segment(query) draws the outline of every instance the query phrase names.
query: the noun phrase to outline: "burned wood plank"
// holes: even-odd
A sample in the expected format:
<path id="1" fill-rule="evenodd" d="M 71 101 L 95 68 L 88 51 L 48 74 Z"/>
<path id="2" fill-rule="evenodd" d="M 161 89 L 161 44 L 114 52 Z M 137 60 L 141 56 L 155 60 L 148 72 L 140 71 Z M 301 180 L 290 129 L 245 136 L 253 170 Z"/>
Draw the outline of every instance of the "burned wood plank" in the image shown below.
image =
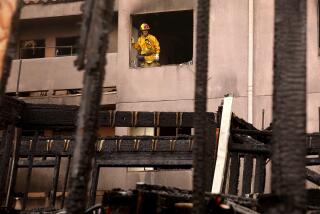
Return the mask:
<path id="1" fill-rule="evenodd" d="M 9 178 L 8 183 L 7 194 L 6 198 L 5 207 L 12 207 L 13 203 L 13 199 L 14 189 L 16 183 L 17 169 L 18 171 L 17 164 L 17 163 L 19 159 L 19 151 L 21 140 L 21 136 L 22 130 L 19 128 L 15 128 L 14 132 L 15 132 L 14 136 L 12 158 L 12 162 L 11 162 Z"/>
<path id="2" fill-rule="evenodd" d="M 271 151 L 271 147 L 270 145 L 260 144 L 246 144 L 230 143 L 229 146 L 229 151 L 231 152 L 235 151 L 236 152 L 244 153 L 261 154 L 270 155 Z"/>
<path id="3" fill-rule="evenodd" d="M 61 157 L 59 156 L 57 156 L 55 160 L 54 170 L 53 174 L 52 189 L 50 192 L 50 196 L 49 200 L 50 204 L 50 207 L 55 207 L 56 199 L 56 195 L 58 186 L 59 176 L 61 160 Z"/>
<path id="4" fill-rule="evenodd" d="M 0 146 L 1 155 L 0 158 L 0 193 L 3 193 L 5 189 L 8 173 L 10 158 L 11 155 L 14 135 L 14 125 L 9 125 L 6 130 L 5 130 L 3 139 L 4 139 Z M 3 198 L 0 198 L 0 203 L 2 203 L 1 202 Z M 0 197 L 1 197 L 2 194 L 0 194 Z"/>
<path id="5" fill-rule="evenodd" d="M 251 155 L 245 155 L 244 158 L 243 178 L 242 192 L 242 196 L 244 196 L 251 193 L 251 184 L 253 172 L 253 156 Z"/>
<path id="6" fill-rule="evenodd" d="M 316 172 L 310 169 L 306 168 L 306 174 L 307 180 L 308 180 L 317 185 L 320 186 L 320 177 L 319 173 Z"/>
<path id="7" fill-rule="evenodd" d="M 99 126 L 116 127 L 193 127 L 193 122 L 194 112 L 152 112 L 118 111 L 102 111 L 99 112 Z M 77 106 L 58 105 L 32 104 L 27 104 L 23 114 L 21 122 L 23 127 L 30 128 L 43 127 L 75 128 L 79 107 Z M 214 113 L 209 112 L 206 114 L 208 118 L 214 118 Z"/>
<path id="8" fill-rule="evenodd" d="M 100 165 L 99 167 L 96 163 L 96 161 L 94 161 L 94 164 L 92 172 L 91 181 L 90 191 L 89 206 L 93 206 L 95 204 L 96 198 L 96 194 L 98 183 L 100 171 Z"/>
<path id="9" fill-rule="evenodd" d="M 24 193 L 22 203 L 22 210 L 24 210 L 25 209 L 28 197 L 28 193 L 29 191 L 31 178 L 33 163 L 33 157 L 34 153 L 38 140 L 39 137 L 38 132 L 36 132 L 32 140 L 29 141 L 28 147 L 29 151 L 28 156 L 28 168 L 26 184 L 24 191 Z M 20 146 L 20 150 L 19 153 L 22 149 L 22 142 Z"/>
<path id="10" fill-rule="evenodd" d="M 309 166 L 315 166 L 320 165 L 320 158 L 307 158 L 306 161 L 306 165 Z"/>
<path id="11" fill-rule="evenodd" d="M 140 153 L 124 152 L 118 152 L 120 153 L 115 153 L 97 154 L 97 164 L 102 167 L 142 167 L 140 166 L 149 167 L 147 166 L 153 167 L 186 168 L 191 168 L 193 163 L 192 160 L 192 152 L 174 152 L 176 153 L 168 152 L 144 152 Z"/>
<path id="12" fill-rule="evenodd" d="M 216 132 L 216 126 L 214 122 L 214 117 L 210 118 L 208 118 L 208 120 L 207 125 L 208 123 L 207 130 L 207 137 L 208 141 L 206 145 L 206 151 L 205 160 L 206 166 L 205 166 L 207 170 L 206 171 L 206 190 L 208 192 L 210 192 L 212 188 L 212 184 L 214 175 L 216 159 L 217 155 L 217 151 Z"/>
<path id="13" fill-rule="evenodd" d="M 230 172 L 229 185 L 228 194 L 235 195 L 239 194 L 238 193 L 239 178 L 240 160 L 239 153 L 234 153 L 233 151 L 230 155 Z"/>
<path id="14" fill-rule="evenodd" d="M 266 157 L 264 156 L 256 156 L 255 176 L 254 179 L 254 193 L 263 193 L 265 188 L 265 184 L 266 168 Z"/>
<path id="15" fill-rule="evenodd" d="M 55 167 L 56 163 L 56 160 L 33 160 L 32 167 L 33 168 L 51 168 Z M 30 164 L 29 160 L 19 160 L 18 165 L 19 168 L 29 168 L 29 162 Z"/>
<path id="16" fill-rule="evenodd" d="M 66 192 L 68 181 L 70 168 L 71 160 L 71 156 L 68 156 L 66 167 L 65 178 L 64 176 L 64 181 L 63 185 L 64 184 L 62 192 L 61 201 L 61 209 L 65 208 L 64 207 L 65 198 Z"/>
<path id="17" fill-rule="evenodd" d="M 79 107 L 77 106 L 54 105 L 49 105 L 43 104 L 39 105 L 31 104 L 27 104 L 23 113 L 21 122 L 22 126 L 28 129 L 35 127 L 43 127 L 41 128 L 50 127 L 57 127 L 66 128 L 68 127 L 75 128 L 76 120 Z"/>
<path id="18" fill-rule="evenodd" d="M 4 96 L 2 102 L 2 103 L 0 106 L 0 127 L 4 127 L 7 124 L 18 124 L 22 116 L 22 112 L 24 107 L 25 106 L 23 102 L 13 98 L 12 97 Z"/>

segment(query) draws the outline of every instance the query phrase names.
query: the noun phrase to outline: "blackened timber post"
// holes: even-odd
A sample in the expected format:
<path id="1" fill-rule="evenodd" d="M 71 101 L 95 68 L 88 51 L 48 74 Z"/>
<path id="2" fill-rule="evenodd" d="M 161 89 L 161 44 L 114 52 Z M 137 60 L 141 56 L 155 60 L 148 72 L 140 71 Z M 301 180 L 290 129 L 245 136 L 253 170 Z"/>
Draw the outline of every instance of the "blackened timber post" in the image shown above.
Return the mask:
<path id="1" fill-rule="evenodd" d="M 4 135 L 4 139 L 0 146 L 0 172 L 0 204 L 1 204 L 4 198 L 3 199 L 3 194 L 6 187 L 8 171 L 9 168 L 10 158 L 12 150 L 13 141 L 14 135 L 14 129 L 15 129 L 14 125 L 8 125 L 6 130 L 5 131 Z"/>
<path id="2" fill-rule="evenodd" d="M 39 135 L 38 131 L 36 131 L 34 136 L 32 140 L 29 141 L 29 147 L 28 164 L 28 169 L 27 173 L 26 184 L 24 188 L 24 191 L 22 203 L 22 209 L 23 211 L 26 207 L 26 205 L 28 198 L 28 193 L 29 191 L 31 178 L 33 165 L 33 160 L 35 150 L 38 143 Z"/>
<path id="3" fill-rule="evenodd" d="M 266 168 L 266 158 L 264 155 L 260 155 L 256 157 L 255 173 L 254 182 L 254 193 L 263 193 L 265 188 L 265 184 Z"/>
<path id="4" fill-rule="evenodd" d="M 278 203 L 271 207 L 268 213 L 305 213 L 306 205 L 305 174 L 306 172 L 305 167 L 306 145 L 305 141 L 306 125 L 306 23 L 306 7 L 307 1 L 303 0 L 277 0 L 275 3 L 275 23 L 274 56 L 273 97 L 273 111 L 272 164 L 272 193 L 281 199 L 282 203 Z"/>
<path id="5" fill-rule="evenodd" d="M 242 196 L 244 196 L 251 193 L 251 187 L 253 171 L 253 156 L 251 155 L 245 155 L 244 158 L 243 176 L 242 194 Z"/>
<path id="6" fill-rule="evenodd" d="M 71 156 L 69 155 L 67 160 L 66 169 L 64 180 L 64 184 L 62 192 L 61 203 L 61 209 L 65 208 L 64 207 L 65 198 L 67 187 L 69 175 L 71 160 Z"/>
<path id="7" fill-rule="evenodd" d="M 12 207 L 13 205 L 13 197 L 14 189 L 16 182 L 17 173 L 18 169 L 19 153 L 21 142 L 21 136 L 22 132 L 21 128 L 15 128 L 14 133 L 13 149 L 12 156 L 12 160 L 10 168 L 10 173 L 8 183 L 7 193 L 6 198 L 5 207 Z"/>
<path id="8" fill-rule="evenodd" d="M 102 93 L 102 88 L 104 80 L 106 59 L 106 52 L 108 44 L 108 34 L 111 28 L 112 19 L 114 11 L 114 0 L 86 0 L 84 4 L 84 15 L 81 32 L 82 49 L 79 57 L 77 63 L 79 69 L 85 68 L 83 92 L 78 118 L 76 136 L 76 143 L 73 155 L 69 190 L 70 194 L 67 203 L 67 213 L 74 214 L 84 213 L 87 202 L 88 183 L 91 172 L 95 143 L 97 138 L 96 133 L 98 126 L 98 121 L 99 109 Z M 84 56 L 88 58 L 80 59 Z"/>
<path id="9" fill-rule="evenodd" d="M 197 5 L 197 34 L 196 65 L 195 97 L 195 116 L 194 120 L 195 136 L 195 143 L 193 157 L 193 210 L 193 214 L 201 214 L 206 213 L 205 193 L 207 181 L 206 180 L 207 169 L 206 168 L 207 164 L 205 164 L 207 151 L 208 137 L 207 128 L 208 124 L 206 116 L 207 106 L 207 90 L 208 68 L 208 57 L 209 35 L 210 0 L 198 0 Z"/>
<path id="10" fill-rule="evenodd" d="M 55 163 L 53 175 L 53 182 L 52 189 L 50 193 L 50 207 L 54 208 L 55 207 L 56 199 L 57 190 L 58 186 L 59 176 L 61 161 L 61 156 L 56 156 L 55 161 Z"/>
<path id="11" fill-rule="evenodd" d="M 89 206 L 93 206 L 95 204 L 96 198 L 96 193 L 99 179 L 100 169 L 99 165 L 97 165 L 96 161 L 94 161 L 94 164 L 93 168 L 91 181 L 90 194 Z"/>

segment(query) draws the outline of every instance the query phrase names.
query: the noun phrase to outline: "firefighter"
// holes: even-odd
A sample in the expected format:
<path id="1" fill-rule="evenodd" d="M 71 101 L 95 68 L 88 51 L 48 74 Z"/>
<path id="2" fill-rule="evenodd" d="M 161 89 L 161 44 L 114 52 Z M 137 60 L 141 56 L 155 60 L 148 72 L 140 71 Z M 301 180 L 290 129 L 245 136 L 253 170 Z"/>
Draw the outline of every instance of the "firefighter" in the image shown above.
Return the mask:
<path id="1" fill-rule="evenodd" d="M 139 63 L 141 67 L 148 67 L 160 65 L 159 62 L 160 46 L 158 41 L 155 36 L 154 36 L 150 34 L 149 33 L 150 28 L 148 24 L 144 23 L 142 23 L 140 27 L 141 35 L 138 39 L 137 43 L 136 41 L 135 43 L 133 36 L 131 39 L 132 47 L 136 49 L 138 51 L 138 55 L 137 58 Z"/>

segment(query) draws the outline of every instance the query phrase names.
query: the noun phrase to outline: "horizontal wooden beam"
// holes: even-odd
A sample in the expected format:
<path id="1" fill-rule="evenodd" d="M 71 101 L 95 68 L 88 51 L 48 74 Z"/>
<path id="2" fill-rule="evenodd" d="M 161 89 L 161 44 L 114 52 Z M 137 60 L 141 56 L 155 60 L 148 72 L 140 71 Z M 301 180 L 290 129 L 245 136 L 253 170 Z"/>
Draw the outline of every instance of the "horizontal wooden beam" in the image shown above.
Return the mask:
<path id="1" fill-rule="evenodd" d="M 32 167 L 35 168 L 51 168 L 55 166 L 56 162 L 55 160 L 33 160 Z M 27 160 L 19 160 L 18 164 L 18 168 L 28 168 L 29 166 L 29 161 Z"/>
<path id="2" fill-rule="evenodd" d="M 97 164 L 101 167 L 156 167 L 177 168 L 192 168 L 192 152 L 141 152 L 137 153 L 129 152 L 121 152 L 115 153 L 103 154 L 97 155 Z"/>
<path id="3" fill-rule="evenodd" d="M 308 180 L 317 185 L 320 186 L 320 174 L 314 171 L 307 168 L 306 171 L 306 176 Z"/>
<path id="4" fill-rule="evenodd" d="M 193 120 L 194 112 L 146 112 L 124 111 L 105 111 L 101 110 L 99 114 L 99 122 L 100 126 L 113 127 L 193 127 Z M 41 105 L 27 104 L 20 124 L 26 129 L 37 128 L 75 128 L 77 119 L 78 110 L 78 106 L 54 105 Z M 215 113 L 206 113 L 211 120 L 214 124 Z"/>

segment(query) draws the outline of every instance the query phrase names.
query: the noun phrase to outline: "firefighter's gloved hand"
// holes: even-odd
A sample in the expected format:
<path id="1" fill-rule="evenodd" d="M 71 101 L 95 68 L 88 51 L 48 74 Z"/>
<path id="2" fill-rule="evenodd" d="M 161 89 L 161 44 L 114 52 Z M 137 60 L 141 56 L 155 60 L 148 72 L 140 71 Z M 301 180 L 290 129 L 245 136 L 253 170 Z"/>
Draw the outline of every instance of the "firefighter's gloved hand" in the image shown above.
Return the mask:
<path id="1" fill-rule="evenodd" d="M 158 61 L 159 61 L 160 57 L 159 59 L 159 54 L 155 54 L 155 60 Z"/>
<path id="2" fill-rule="evenodd" d="M 135 43 L 134 37 L 131 37 L 131 42 L 132 44 Z"/>

